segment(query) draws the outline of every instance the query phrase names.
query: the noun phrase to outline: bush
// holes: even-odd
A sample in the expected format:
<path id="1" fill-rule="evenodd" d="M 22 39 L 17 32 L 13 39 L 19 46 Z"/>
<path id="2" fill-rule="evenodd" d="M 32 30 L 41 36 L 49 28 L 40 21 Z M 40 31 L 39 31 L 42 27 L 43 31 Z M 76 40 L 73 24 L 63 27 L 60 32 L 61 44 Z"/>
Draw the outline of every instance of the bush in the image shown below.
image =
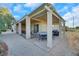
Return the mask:
<path id="1" fill-rule="evenodd" d="M 2 32 L 6 32 L 6 30 L 1 30 Z"/>
<path id="2" fill-rule="evenodd" d="M 1 31 L 0 33 L 1 35 Z"/>
<path id="3" fill-rule="evenodd" d="M 0 56 L 6 56 L 8 53 L 8 47 L 5 42 L 0 42 Z"/>

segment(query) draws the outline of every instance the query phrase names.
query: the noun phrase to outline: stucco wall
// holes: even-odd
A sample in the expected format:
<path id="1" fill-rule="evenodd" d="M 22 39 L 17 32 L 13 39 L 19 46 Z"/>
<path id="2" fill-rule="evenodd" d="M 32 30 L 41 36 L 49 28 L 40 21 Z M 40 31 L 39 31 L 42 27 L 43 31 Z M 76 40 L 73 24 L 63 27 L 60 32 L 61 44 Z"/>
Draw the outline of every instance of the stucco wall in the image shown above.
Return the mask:
<path id="1" fill-rule="evenodd" d="M 47 21 L 45 20 L 40 19 L 39 21 L 32 20 L 31 23 L 31 32 L 34 32 L 34 24 L 39 24 L 39 32 L 47 32 Z M 59 24 L 55 23 L 57 24 L 53 23 L 55 24 L 52 24 L 52 30 L 55 29 L 59 30 Z M 26 27 L 25 24 L 21 24 L 22 26 L 22 31 L 25 31 Z M 17 28 L 18 30 L 18 27 Z"/>
<path id="2" fill-rule="evenodd" d="M 52 29 L 55 30 L 59 30 L 59 25 L 55 25 L 57 24 L 53 25 L 52 24 Z"/>
<path id="3" fill-rule="evenodd" d="M 33 34 L 34 30 L 34 26 L 35 24 L 39 24 L 39 22 L 35 21 L 31 21 L 31 31 Z"/>
<path id="4" fill-rule="evenodd" d="M 22 26 L 22 31 L 25 31 L 26 27 L 23 23 Z"/>
<path id="5" fill-rule="evenodd" d="M 34 29 L 34 24 L 39 24 L 39 32 L 47 32 L 47 21 L 45 20 L 41 20 L 38 22 L 32 22 L 31 25 L 31 30 L 33 33 Z M 55 24 L 55 26 L 53 23 L 52 28 L 52 30 L 55 29 L 59 30 L 59 24 Z"/>
<path id="6" fill-rule="evenodd" d="M 39 32 L 46 32 L 47 31 L 47 27 L 46 23 L 48 23 L 44 20 L 41 20 L 39 24 Z"/>

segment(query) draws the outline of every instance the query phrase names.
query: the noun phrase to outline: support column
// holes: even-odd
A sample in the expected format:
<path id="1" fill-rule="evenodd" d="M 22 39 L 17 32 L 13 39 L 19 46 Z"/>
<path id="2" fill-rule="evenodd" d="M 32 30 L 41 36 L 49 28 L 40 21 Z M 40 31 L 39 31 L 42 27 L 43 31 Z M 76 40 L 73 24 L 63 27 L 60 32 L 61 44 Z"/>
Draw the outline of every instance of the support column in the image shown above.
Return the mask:
<path id="1" fill-rule="evenodd" d="M 65 21 L 63 21 L 63 34 L 65 38 Z"/>
<path id="2" fill-rule="evenodd" d="M 47 47 L 52 48 L 52 13 L 51 12 L 47 12 Z"/>
<path id="3" fill-rule="evenodd" d="M 61 34 L 64 33 L 65 27 L 63 26 L 65 26 L 64 22 L 60 20 L 60 30 Z"/>
<path id="4" fill-rule="evenodd" d="M 30 19 L 27 15 L 26 17 L 26 37 L 27 39 L 31 38 L 31 28 L 30 25 L 31 27 L 30 23 Z"/>
<path id="5" fill-rule="evenodd" d="M 60 19 L 59 22 L 60 20 L 59 24 L 60 28 L 59 26 L 60 29 L 59 34 L 60 39 L 65 39 L 65 34 L 64 29 L 65 31 L 64 26 L 65 25 L 63 20 Z"/>
<path id="6" fill-rule="evenodd" d="M 63 21 L 64 27 L 63 25 L 64 28 L 64 32 L 65 30 L 65 21 Z"/>
<path id="7" fill-rule="evenodd" d="M 59 18 L 59 28 L 60 32 L 59 30 L 59 35 L 61 35 L 62 27 L 61 20 Z"/>
<path id="8" fill-rule="evenodd" d="M 19 34 L 21 34 L 21 22 L 20 24 L 19 22 L 18 27 Z"/>

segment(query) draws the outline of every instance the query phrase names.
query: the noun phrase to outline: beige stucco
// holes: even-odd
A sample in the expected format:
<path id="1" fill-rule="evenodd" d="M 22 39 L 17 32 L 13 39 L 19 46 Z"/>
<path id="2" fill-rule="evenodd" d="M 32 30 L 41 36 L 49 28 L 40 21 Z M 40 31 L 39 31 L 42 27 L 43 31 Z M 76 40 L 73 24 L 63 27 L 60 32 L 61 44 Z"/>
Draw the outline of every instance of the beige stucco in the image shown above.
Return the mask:
<path id="1" fill-rule="evenodd" d="M 33 33 L 34 29 L 34 24 L 39 24 L 39 32 L 47 32 L 47 19 L 45 19 L 41 17 L 39 18 L 37 19 L 39 20 L 35 20 L 31 19 L 31 30 Z M 58 29 L 59 31 L 59 21 L 54 15 L 53 19 L 54 19 L 52 23 L 52 28 L 54 29 Z"/>
<path id="2" fill-rule="evenodd" d="M 26 27 L 25 20 L 20 23 L 22 23 L 21 26 L 22 26 L 22 30 L 21 31 L 27 32 L 25 31 Z"/>
<path id="3" fill-rule="evenodd" d="M 47 19 L 44 19 L 47 18 L 43 16 L 39 18 L 38 19 L 38 20 L 31 19 L 31 32 L 35 31 L 34 30 L 34 26 L 35 24 L 39 24 L 39 32 L 47 32 Z M 54 20 L 53 19 L 52 25 L 52 29 L 58 29 L 59 31 L 59 19 L 58 19 L 54 16 L 52 16 Z M 25 31 L 26 33 L 26 27 L 25 20 L 21 22 L 21 23 L 22 30 L 20 31 Z M 16 27 L 18 30 L 18 23 Z M 44 17 L 45 18 L 43 18 L 43 17 Z"/>
<path id="4" fill-rule="evenodd" d="M 38 21 L 33 20 L 31 23 L 32 28 L 31 28 L 33 32 L 34 30 L 34 24 L 39 24 L 39 32 L 46 32 L 46 20 L 42 20 Z"/>
<path id="5" fill-rule="evenodd" d="M 35 20 L 31 19 L 31 32 L 34 32 L 34 26 L 35 24 L 39 24 L 39 32 L 47 32 L 47 20 L 45 19 L 41 19 Z M 53 19 L 54 17 L 54 21 L 52 23 L 52 29 L 58 29 L 59 31 L 59 22 L 57 21 L 59 21 L 54 15 Z M 22 30 L 20 30 L 26 32 L 26 26 L 25 21 L 20 22 L 23 24 L 21 24 Z M 16 27 L 18 29 L 18 23 Z M 17 30 L 17 31 L 18 31 L 19 30 Z"/>

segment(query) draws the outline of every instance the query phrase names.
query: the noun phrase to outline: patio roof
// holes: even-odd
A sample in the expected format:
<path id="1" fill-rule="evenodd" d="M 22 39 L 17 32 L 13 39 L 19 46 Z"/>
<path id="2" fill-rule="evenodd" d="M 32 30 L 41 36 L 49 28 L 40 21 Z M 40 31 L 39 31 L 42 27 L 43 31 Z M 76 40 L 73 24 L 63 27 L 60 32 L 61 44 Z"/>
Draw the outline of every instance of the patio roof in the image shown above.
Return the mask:
<path id="1" fill-rule="evenodd" d="M 45 6 L 51 7 L 49 8 L 53 11 L 51 12 L 55 12 L 53 13 L 56 14 L 61 20 L 65 21 L 56 11 L 54 7 L 53 8 L 52 4 L 48 3 L 43 3 L 42 5 L 37 8 L 29 14 L 27 16 L 27 14 L 20 19 L 17 23 L 21 22 L 21 21 L 25 20 L 26 16 L 32 17 L 36 15 L 40 12 L 45 11 Z"/>

